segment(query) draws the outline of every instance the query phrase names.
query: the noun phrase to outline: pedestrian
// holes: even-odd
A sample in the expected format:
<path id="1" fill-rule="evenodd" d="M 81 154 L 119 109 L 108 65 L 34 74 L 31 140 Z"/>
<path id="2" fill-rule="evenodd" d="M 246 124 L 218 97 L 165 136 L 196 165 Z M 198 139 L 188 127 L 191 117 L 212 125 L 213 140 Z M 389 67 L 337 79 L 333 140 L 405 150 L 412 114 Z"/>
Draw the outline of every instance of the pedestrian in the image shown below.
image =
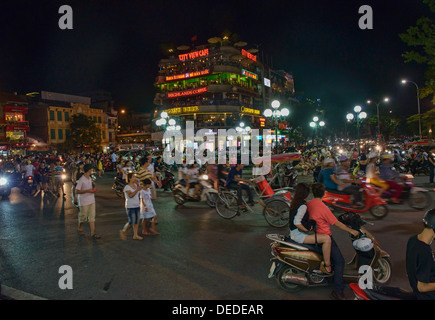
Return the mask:
<path id="1" fill-rule="evenodd" d="M 152 181 L 149 179 L 144 179 L 142 187 L 140 193 L 141 204 L 140 209 L 140 216 L 142 220 L 142 232 L 144 235 L 159 234 L 159 232 L 155 229 L 156 221 L 156 214 L 151 198 L 151 191 Z M 148 232 L 147 225 L 151 225 Z"/>
<path id="2" fill-rule="evenodd" d="M 77 182 L 76 189 L 76 193 L 78 198 L 79 212 L 79 218 L 78 233 L 84 236 L 84 232 L 82 228 L 84 222 L 88 221 L 90 226 L 91 232 L 91 237 L 94 239 L 99 239 L 102 237 L 95 233 L 95 223 L 96 211 L 95 194 L 97 191 L 93 184 L 91 176 L 93 169 L 92 165 L 86 164 L 84 167 L 84 173 Z"/>
<path id="3" fill-rule="evenodd" d="M 140 202 L 139 193 L 142 188 L 139 184 L 139 181 L 136 176 L 133 172 L 129 172 L 127 176 L 128 184 L 124 187 L 125 203 L 126 212 L 128 217 L 128 221 L 120 232 L 121 237 L 124 241 L 126 238 L 126 231 L 132 227 L 133 227 L 133 239 L 138 240 L 144 239 L 138 235 L 139 218 L 140 210 Z"/>

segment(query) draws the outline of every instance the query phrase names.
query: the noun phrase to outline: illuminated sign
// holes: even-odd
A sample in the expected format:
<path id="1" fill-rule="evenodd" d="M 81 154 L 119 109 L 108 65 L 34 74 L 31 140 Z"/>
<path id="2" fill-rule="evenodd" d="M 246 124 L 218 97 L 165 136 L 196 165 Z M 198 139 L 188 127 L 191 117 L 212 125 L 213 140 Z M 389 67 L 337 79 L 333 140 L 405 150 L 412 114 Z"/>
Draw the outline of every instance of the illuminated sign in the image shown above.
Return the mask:
<path id="1" fill-rule="evenodd" d="M 268 87 L 271 87 L 271 83 L 270 79 L 266 78 L 264 78 L 264 85 Z"/>
<path id="2" fill-rule="evenodd" d="M 249 108 L 243 107 L 242 105 L 241 110 L 241 112 L 244 113 L 246 113 L 258 115 L 260 114 L 260 110 Z"/>
<path id="3" fill-rule="evenodd" d="M 258 79 L 258 75 L 254 73 L 244 69 L 242 69 L 242 74 L 246 76 L 256 80 Z"/>
<path id="4" fill-rule="evenodd" d="M 203 57 L 209 55 L 209 49 L 204 49 L 202 50 L 196 51 L 184 54 L 181 54 L 178 56 L 180 61 L 186 61 L 184 60 L 194 59 L 199 57 Z"/>
<path id="5" fill-rule="evenodd" d="M 168 114 L 175 114 L 188 113 L 197 112 L 199 111 L 199 107 L 197 106 L 192 106 L 188 107 L 178 107 L 165 110 Z"/>
<path id="6" fill-rule="evenodd" d="M 264 118 L 260 118 L 260 126 L 263 127 L 264 127 L 266 123 L 266 119 Z"/>
<path id="7" fill-rule="evenodd" d="M 252 54 L 249 52 L 243 49 L 241 50 L 241 54 L 251 60 L 256 61 L 257 61 L 257 56 Z"/>
<path id="8" fill-rule="evenodd" d="M 166 81 L 170 81 L 187 79 L 196 77 L 206 75 L 210 73 L 210 70 L 206 69 L 205 70 L 192 72 L 181 74 L 170 76 L 166 76 Z"/>
<path id="9" fill-rule="evenodd" d="M 187 96 L 200 94 L 205 92 L 207 91 L 207 87 L 204 87 L 196 89 L 181 91 L 175 92 L 171 92 L 167 94 L 167 97 L 170 98 L 174 98 Z"/>

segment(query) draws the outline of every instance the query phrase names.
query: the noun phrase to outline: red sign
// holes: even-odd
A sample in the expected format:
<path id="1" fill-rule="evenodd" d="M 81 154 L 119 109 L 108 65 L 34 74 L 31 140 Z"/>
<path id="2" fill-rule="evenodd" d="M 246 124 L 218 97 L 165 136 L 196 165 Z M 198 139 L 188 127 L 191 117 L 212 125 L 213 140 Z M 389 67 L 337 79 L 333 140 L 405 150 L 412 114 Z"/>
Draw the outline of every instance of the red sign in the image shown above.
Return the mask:
<path id="1" fill-rule="evenodd" d="M 186 79 L 192 78 L 209 74 L 211 72 L 207 69 L 204 69 L 206 70 L 192 72 L 181 74 L 170 76 L 166 76 L 166 81 L 170 81 Z"/>
<path id="2" fill-rule="evenodd" d="M 174 98 L 187 96 L 200 94 L 205 92 L 207 91 L 207 87 L 203 87 L 201 88 L 195 89 L 168 93 L 167 96 L 169 98 Z"/>
<path id="3" fill-rule="evenodd" d="M 257 61 L 257 56 L 252 54 L 249 52 L 243 49 L 241 50 L 241 54 L 251 60 L 256 61 Z"/>
<path id="4" fill-rule="evenodd" d="M 29 131 L 29 126 L 6 126 L 6 131 Z"/>
<path id="5" fill-rule="evenodd" d="M 0 150 L 7 150 L 8 146 L 2 145 L 0 145 Z"/>
<path id="6" fill-rule="evenodd" d="M 209 55 L 209 49 L 205 49 L 197 51 L 196 51 L 184 54 L 180 54 L 179 56 L 179 60 L 182 61 L 188 60 L 190 59 L 194 59 L 199 57 L 203 57 Z"/>
<path id="7" fill-rule="evenodd" d="M 27 107 L 10 106 L 5 106 L 4 109 L 5 112 L 14 112 L 27 114 Z"/>

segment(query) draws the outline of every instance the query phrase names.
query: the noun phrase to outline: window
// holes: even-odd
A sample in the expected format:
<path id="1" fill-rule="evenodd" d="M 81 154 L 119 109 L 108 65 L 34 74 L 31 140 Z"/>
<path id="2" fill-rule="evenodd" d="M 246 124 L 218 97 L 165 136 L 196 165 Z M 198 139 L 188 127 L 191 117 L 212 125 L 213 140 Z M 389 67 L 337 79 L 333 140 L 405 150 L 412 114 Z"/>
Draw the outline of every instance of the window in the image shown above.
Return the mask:
<path id="1" fill-rule="evenodd" d="M 59 140 L 63 140 L 63 130 L 62 129 L 58 129 L 58 138 Z"/>
<path id="2" fill-rule="evenodd" d="M 97 121 L 96 116 L 93 116 L 93 121 L 96 122 Z"/>
<path id="3" fill-rule="evenodd" d="M 98 119 L 98 123 L 101 123 L 101 117 L 99 115 Z"/>
<path id="4" fill-rule="evenodd" d="M 49 116 L 50 120 L 55 120 L 55 115 L 53 110 L 50 110 L 49 112 Z"/>
<path id="5" fill-rule="evenodd" d="M 71 130 L 67 129 L 65 131 L 65 136 L 67 139 L 70 135 L 70 131 Z"/>
<path id="6" fill-rule="evenodd" d="M 55 130 L 56 129 L 50 129 L 50 136 L 52 140 L 55 140 L 56 139 Z M 54 111 L 53 113 L 53 118 L 54 116 Z"/>
<path id="7" fill-rule="evenodd" d="M 57 111 L 57 119 L 58 121 L 62 121 L 62 112 L 61 111 Z"/>
<path id="8" fill-rule="evenodd" d="M 64 113 L 64 120 L 68 122 L 69 120 L 69 112 L 67 111 L 65 112 Z"/>

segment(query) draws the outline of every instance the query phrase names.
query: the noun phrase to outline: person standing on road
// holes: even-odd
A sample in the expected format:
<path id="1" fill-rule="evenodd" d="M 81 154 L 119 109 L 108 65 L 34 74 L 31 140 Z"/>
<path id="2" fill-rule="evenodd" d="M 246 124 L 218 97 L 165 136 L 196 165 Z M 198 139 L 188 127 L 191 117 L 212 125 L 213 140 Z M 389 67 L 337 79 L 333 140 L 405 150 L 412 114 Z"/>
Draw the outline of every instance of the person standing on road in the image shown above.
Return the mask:
<path id="1" fill-rule="evenodd" d="M 101 237 L 95 233 L 95 223 L 96 211 L 95 194 L 97 190 L 93 185 L 91 176 L 93 169 L 92 165 L 86 164 L 84 167 L 84 173 L 81 178 L 77 182 L 76 189 L 76 193 L 78 197 L 79 213 L 79 221 L 78 230 L 79 234 L 85 235 L 82 228 L 85 221 L 88 221 L 90 226 L 91 231 L 91 235 L 93 239 L 100 239 Z"/>
<path id="2" fill-rule="evenodd" d="M 143 182 L 141 191 L 140 192 L 140 197 L 141 201 L 140 208 L 140 216 L 142 220 L 142 228 L 143 228 L 142 232 L 144 235 L 159 234 L 159 233 L 155 228 L 156 217 L 156 213 L 152 203 L 151 196 L 151 189 L 152 181 L 149 179 L 145 179 Z M 149 222 L 151 226 L 148 232 L 147 225 Z"/>
<path id="3" fill-rule="evenodd" d="M 435 237 L 435 209 L 431 209 L 426 212 L 423 219 L 424 228 L 421 233 L 410 238 L 407 243 L 406 260 L 406 268 L 410 285 L 418 300 L 435 300 L 435 266 L 434 255 L 432 251 L 431 244 Z"/>
<path id="4" fill-rule="evenodd" d="M 344 283 L 343 278 L 345 263 L 344 258 L 338 246 L 334 240 L 330 229 L 330 225 L 336 226 L 340 229 L 349 233 L 356 237 L 359 235 L 359 232 L 348 227 L 339 221 L 337 219 L 326 205 L 322 201 L 325 191 L 325 186 L 320 183 L 314 183 L 311 187 L 314 198 L 307 202 L 307 206 L 309 214 L 309 218 L 316 221 L 318 234 L 328 234 L 331 238 L 331 260 L 334 272 L 333 279 L 333 286 L 334 288 L 331 294 L 332 299 L 345 300 L 344 292 Z"/>
<path id="5" fill-rule="evenodd" d="M 128 221 L 120 232 L 121 237 L 124 241 L 126 238 L 126 231 L 132 227 L 133 227 L 133 239 L 138 240 L 144 239 L 138 235 L 139 218 L 140 210 L 140 202 L 139 193 L 142 188 L 139 184 L 139 181 L 136 176 L 133 172 L 129 172 L 127 178 L 129 183 L 124 187 L 125 203 L 126 212 L 128 217 Z"/>

